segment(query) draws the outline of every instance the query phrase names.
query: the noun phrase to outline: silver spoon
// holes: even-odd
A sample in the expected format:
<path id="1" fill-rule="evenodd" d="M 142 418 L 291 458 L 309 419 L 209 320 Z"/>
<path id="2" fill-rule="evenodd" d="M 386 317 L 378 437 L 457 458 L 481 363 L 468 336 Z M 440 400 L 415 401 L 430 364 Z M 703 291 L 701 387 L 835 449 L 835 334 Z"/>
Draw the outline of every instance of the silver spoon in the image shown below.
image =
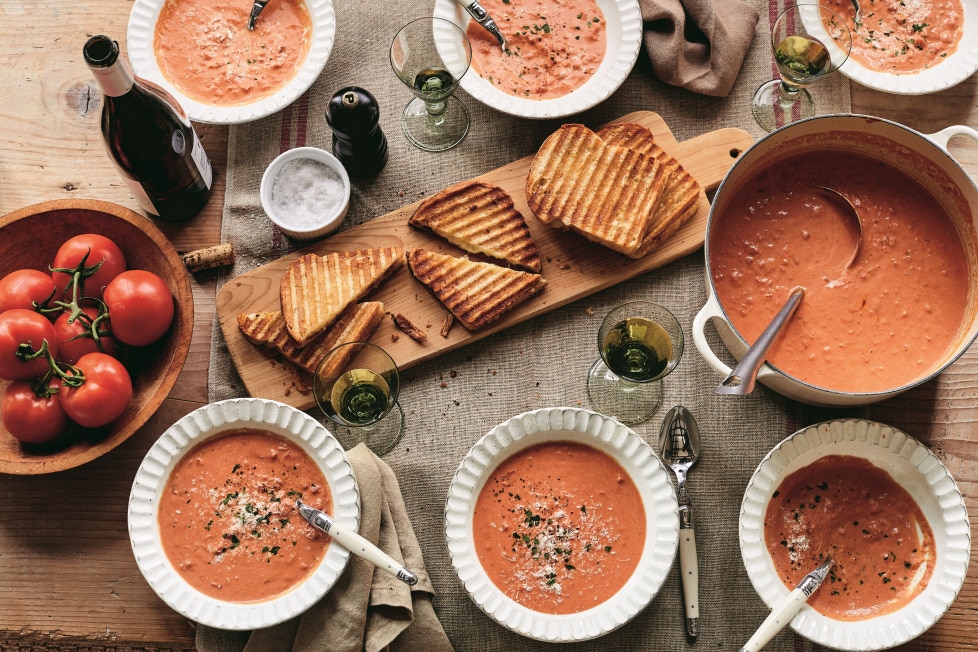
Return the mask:
<path id="1" fill-rule="evenodd" d="M 474 20 L 490 32 L 498 41 L 504 54 L 508 46 L 505 38 L 501 33 L 496 23 L 488 13 L 477 0 L 467 1 L 469 0 L 456 0 Z"/>
<path id="2" fill-rule="evenodd" d="M 847 269 L 854 263 L 860 252 L 861 248 L 863 227 L 861 217 L 852 202 L 845 195 L 831 187 L 816 185 L 814 188 L 826 191 L 831 194 L 836 198 L 841 199 L 843 205 L 847 210 L 848 215 L 854 222 L 856 226 L 856 243 L 852 253 L 844 268 Z"/>
<path id="3" fill-rule="evenodd" d="M 861 15 L 860 0 L 851 0 L 853 6 L 855 10 L 854 24 L 857 25 L 861 23 Z"/>
<path id="4" fill-rule="evenodd" d="M 748 349 L 738 363 L 716 388 L 715 393 L 725 395 L 745 395 L 751 393 L 755 385 L 757 373 L 766 359 L 767 351 L 777 338 L 784 326 L 795 311 L 803 296 L 805 291 L 803 287 L 799 286 L 792 289 L 786 302 L 757 339 Z"/>
<path id="5" fill-rule="evenodd" d="M 667 413 L 661 426 L 658 445 L 660 456 L 669 464 L 677 479 L 680 529 L 679 556 L 682 589 L 684 601 L 686 634 L 693 639 L 698 635 L 698 568 L 695 537 L 693 526 L 692 510 L 686 487 L 686 477 L 688 471 L 698 459 L 701 453 L 701 442 L 697 424 L 691 413 L 684 406 L 675 406 Z"/>
<path id="6" fill-rule="evenodd" d="M 247 25 L 247 29 L 253 32 L 256 21 L 267 4 L 271 0 L 254 0 Z"/>

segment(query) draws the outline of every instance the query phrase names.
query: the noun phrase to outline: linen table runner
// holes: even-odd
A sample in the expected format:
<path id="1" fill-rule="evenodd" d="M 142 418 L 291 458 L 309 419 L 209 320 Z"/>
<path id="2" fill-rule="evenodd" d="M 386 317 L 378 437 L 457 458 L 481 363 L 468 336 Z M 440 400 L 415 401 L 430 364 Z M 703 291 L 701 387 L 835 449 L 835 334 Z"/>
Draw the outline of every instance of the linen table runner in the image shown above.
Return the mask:
<path id="1" fill-rule="evenodd" d="M 741 561 L 737 531 L 739 508 L 747 482 L 762 457 L 785 436 L 810 423 L 843 415 L 838 411 L 817 410 L 780 397 L 761 386 L 748 397 L 717 397 L 712 391 L 720 380 L 691 345 L 690 324 L 707 298 L 702 251 L 406 371 L 400 401 L 405 412 L 405 433 L 399 445 L 384 459 L 396 473 L 435 591 L 435 610 L 456 651 L 555 650 L 554 646 L 524 638 L 496 624 L 471 601 L 453 572 L 444 539 L 443 510 L 448 485 L 466 451 L 494 425 L 526 410 L 555 406 L 588 407 L 585 374 L 597 356 L 596 333 L 604 314 L 622 302 L 645 298 L 669 307 L 684 326 L 688 345 L 679 366 L 665 381 L 665 402 L 654 416 L 634 429 L 655 448 L 662 417 L 672 405 L 684 404 L 696 418 L 703 438 L 703 457 L 689 473 L 688 485 L 694 512 L 699 559 L 701 633 L 695 645 L 686 642 L 678 572 L 674 569 L 652 604 L 627 625 L 597 640 L 564 646 L 560 650 L 738 650 L 769 612 L 752 588 Z M 223 239 L 233 243 L 238 258 L 221 282 L 302 247 L 273 228 L 260 206 L 258 190 L 263 169 L 278 153 L 302 144 L 331 149 L 331 134 L 323 116 L 328 98 L 343 86 L 361 85 L 377 97 L 391 161 L 375 179 L 355 181 L 346 227 L 356 225 L 428 196 L 449 185 L 489 171 L 535 152 L 546 136 L 564 122 L 579 122 L 594 128 L 632 111 L 657 111 L 680 141 L 723 127 L 740 127 L 758 138 L 764 135 L 751 116 L 750 103 L 755 88 L 776 75 L 769 43 L 770 26 L 783 7 L 782 0 L 747 0 L 761 17 L 740 73 L 726 98 L 701 95 L 656 80 L 645 48 L 632 74 L 610 99 L 585 113 L 562 120 L 531 121 L 498 113 L 459 91 L 472 119 L 471 131 L 458 148 L 441 153 L 425 153 L 411 146 L 400 131 L 400 112 L 412 96 L 391 72 L 387 48 L 400 25 L 433 12 L 433 2 L 391 4 L 336 0 L 336 42 L 324 72 L 309 92 L 277 115 L 230 129 Z M 246 395 L 229 358 L 219 326 L 215 325 L 210 384 L 210 400 Z M 819 114 L 850 111 L 848 79 L 836 73 L 818 81 L 812 88 Z M 774 639 L 766 649 L 783 652 L 818 649 L 789 631 Z M 710 334 L 714 350 L 731 361 L 715 334 Z"/>

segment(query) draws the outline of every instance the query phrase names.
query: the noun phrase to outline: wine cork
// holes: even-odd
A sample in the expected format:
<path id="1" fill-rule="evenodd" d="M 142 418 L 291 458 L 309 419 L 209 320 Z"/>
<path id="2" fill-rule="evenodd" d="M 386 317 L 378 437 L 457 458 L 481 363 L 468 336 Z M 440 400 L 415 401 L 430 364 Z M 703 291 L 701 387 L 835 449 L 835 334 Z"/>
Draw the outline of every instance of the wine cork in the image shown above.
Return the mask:
<path id="1" fill-rule="evenodd" d="M 200 249 L 185 253 L 181 257 L 186 267 L 192 272 L 196 272 L 214 268 L 233 264 L 235 259 L 234 255 L 233 246 L 230 242 L 214 246 Z"/>

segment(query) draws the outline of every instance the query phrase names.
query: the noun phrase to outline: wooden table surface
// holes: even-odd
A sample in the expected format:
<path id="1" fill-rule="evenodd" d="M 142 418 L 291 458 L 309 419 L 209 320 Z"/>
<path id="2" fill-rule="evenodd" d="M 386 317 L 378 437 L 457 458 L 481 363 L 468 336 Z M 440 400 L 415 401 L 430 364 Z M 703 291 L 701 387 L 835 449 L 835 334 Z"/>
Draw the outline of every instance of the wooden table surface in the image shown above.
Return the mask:
<path id="1" fill-rule="evenodd" d="M 189 358 L 169 399 L 145 427 L 117 450 L 80 468 L 46 476 L 0 476 L 0 642 L 3 649 L 192 648 L 193 633 L 189 622 L 165 606 L 145 583 L 134 562 L 128 541 L 126 507 L 131 479 L 146 449 L 171 422 L 206 402 L 207 369 L 214 313 L 215 281 L 212 272 L 194 276 L 195 329 Z M 82 45 L 91 34 L 104 33 L 124 43 L 131 0 L 68 2 L 61 0 L 0 1 L 0 49 L 4 70 L 0 97 L 0 215 L 40 201 L 79 197 L 104 199 L 139 210 L 107 158 L 98 129 L 98 95 L 82 57 Z M 946 464 L 964 492 L 975 529 L 978 470 L 978 348 L 974 347 L 934 382 L 872 409 L 870 414 L 925 441 Z M 893 119 L 928 134 L 958 123 L 978 128 L 978 75 L 951 89 L 925 97 L 886 95 L 852 84 L 852 111 Z M 200 216 L 185 225 L 162 227 L 180 252 L 219 243 L 226 162 L 227 128 L 198 125 L 198 131 L 217 173 L 214 198 Z M 923 636 L 901 650 L 973 650 L 978 620 L 978 565 L 974 565 L 952 610 Z M 978 144 L 959 137 L 951 142 L 951 152 L 978 179 Z"/>

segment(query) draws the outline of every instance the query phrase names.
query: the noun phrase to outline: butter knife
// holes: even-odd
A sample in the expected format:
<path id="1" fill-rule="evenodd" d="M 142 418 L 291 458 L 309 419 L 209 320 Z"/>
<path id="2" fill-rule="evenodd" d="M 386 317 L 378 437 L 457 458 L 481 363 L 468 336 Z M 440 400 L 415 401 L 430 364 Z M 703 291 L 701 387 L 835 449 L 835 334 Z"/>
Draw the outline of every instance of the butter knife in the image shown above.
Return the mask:
<path id="1" fill-rule="evenodd" d="M 297 500 L 296 505 L 301 516 L 315 528 L 327 534 L 336 542 L 354 554 L 390 573 L 409 585 L 415 585 L 418 580 L 417 576 L 396 561 L 362 536 L 340 526 L 323 511 L 312 507 Z"/>
<path id="2" fill-rule="evenodd" d="M 473 0 L 469 2 L 466 0 L 456 0 L 474 20 L 490 32 L 498 41 L 504 53 L 507 48 L 507 42 L 493 19 L 477 0 Z"/>
<path id="3" fill-rule="evenodd" d="M 789 594 L 782 603 L 776 606 L 753 635 L 739 652 L 757 652 L 761 649 L 792 620 L 809 598 L 822 584 L 828 575 L 833 562 L 833 558 L 829 557 L 814 570 L 807 574 Z"/>

